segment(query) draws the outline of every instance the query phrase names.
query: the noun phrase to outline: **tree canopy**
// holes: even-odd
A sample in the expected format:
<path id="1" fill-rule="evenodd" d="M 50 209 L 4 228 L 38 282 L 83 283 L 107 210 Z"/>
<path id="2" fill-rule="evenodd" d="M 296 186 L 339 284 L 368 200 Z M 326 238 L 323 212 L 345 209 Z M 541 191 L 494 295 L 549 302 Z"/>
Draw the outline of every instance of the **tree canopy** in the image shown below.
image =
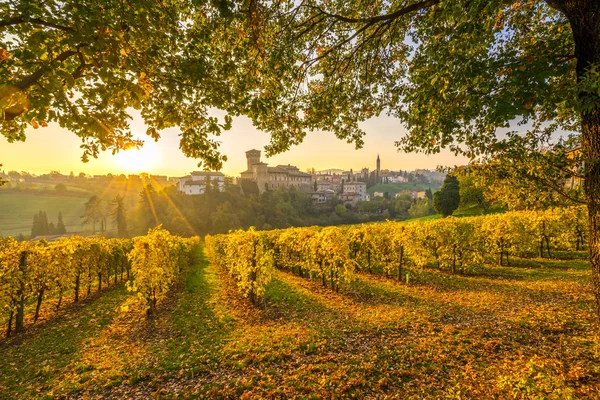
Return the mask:
<path id="1" fill-rule="evenodd" d="M 273 7 L 267 2 L 254 2 L 253 11 L 246 16 L 247 24 L 255 29 L 258 38 L 246 46 L 258 48 L 257 74 L 262 79 L 256 101 L 267 105 L 262 112 L 249 114 L 259 128 L 269 131 L 273 135 L 267 153 L 277 153 L 302 140 L 307 131 L 316 129 L 331 130 L 339 137 L 361 146 L 364 134 L 358 123 L 384 112 L 399 118 L 408 130 L 408 135 L 396 143 L 402 150 L 434 153 L 446 148 L 473 157 L 502 148 L 523 138 L 515 134 L 498 134 L 511 123 L 528 123 L 537 141 L 559 127 L 570 131 L 577 127 L 579 105 L 575 69 L 574 41 L 567 16 L 543 1 L 425 1 L 363 2 L 359 1 L 340 2 L 304 1 L 297 6 Z"/>
<path id="2" fill-rule="evenodd" d="M 9 141 L 24 140 L 26 127 L 40 128 L 54 122 L 82 137 L 83 161 L 103 150 L 117 151 L 141 145 L 140 141 L 132 134 L 129 122 L 133 114 L 139 114 L 148 127 L 146 133 L 150 139 L 157 139 L 161 131 L 176 126 L 181 130 L 181 149 L 186 155 L 199 159 L 210 168 L 220 168 L 224 157 L 219 154 L 214 136 L 230 126 L 231 119 L 228 115 L 222 122 L 208 113 L 210 106 L 228 110 L 229 88 L 225 79 L 235 66 L 220 42 L 213 41 L 221 25 L 225 25 L 227 12 L 217 0 L 215 4 L 183 0 L 144 1 L 140 0 L 127 1 L 51 0 L 42 2 L 34 0 L 0 2 L 0 116 L 1 132 Z"/>
<path id="3" fill-rule="evenodd" d="M 332 130 L 338 137 L 362 146 L 364 133 L 358 123 L 385 112 L 400 119 L 410 132 L 396 144 L 406 151 L 438 152 L 445 147 L 474 157 L 523 138 L 515 134 L 498 135 L 499 129 L 508 127 L 510 121 L 529 124 L 538 139 L 558 127 L 573 131 L 579 122 L 581 85 L 596 79 L 595 69 L 586 71 L 586 78 L 577 83 L 573 35 L 560 1 L 443 1 L 439 0 L 375 2 L 284 1 L 278 2 L 216 0 L 203 4 L 189 0 L 115 2 L 22 0 L 0 5 L 0 75 L 3 134 L 10 140 L 24 140 L 24 128 L 56 122 L 83 138 L 84 160 L 104 149 L 120 150 L 139 145 L 127 123 L 136 108 L 148 126 L 147 134 L 155 140 L 165 128 L 180 127 L 182 150 L 186 155 L 199 159 L 206 167 L 219 168 L 225 157 L 219 153 L 216 137 L 231 124 L 231 115 L 246 114 L 258 128 L 272 134 L 267 155 L 286 151 L 312 130 Z M 228 112 L 223 121 L 209 115 L 211 106 Z"/>
<path id="4" fill-rule="evenodd" d="M 434 193 L 433 198 L 433 206 L 436 211 L 444 217 L 449 216 L 457 209 L 461 201 L 459 181 L 455 176 L 447 175 L 440 190 Z"/>

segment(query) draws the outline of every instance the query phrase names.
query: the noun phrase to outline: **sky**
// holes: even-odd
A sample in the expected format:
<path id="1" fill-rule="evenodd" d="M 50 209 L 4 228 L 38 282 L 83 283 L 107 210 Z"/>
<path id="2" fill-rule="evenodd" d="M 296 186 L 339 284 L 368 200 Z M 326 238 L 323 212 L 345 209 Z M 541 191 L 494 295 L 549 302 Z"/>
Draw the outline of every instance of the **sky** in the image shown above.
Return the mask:
<path id="1" fill-rule="evenodd" d="M 86 163 L 81 162 L 80 138 L 55 124 L 39 129 L 28 128 L 26 142 L 9 143 L 0 135 L 0 162 L 4 171 L 14 170 L 42 174 L 56 169 L 64 174 L 84 172 L 91 175 L 116 174 L 133 174 L 144 172 L 157 175 L 182 176 L 199 169 L 196 160 L 185 157 L 179 149 L 179 138 L 176 130 L 165 131 L 157 143 L 144 136 L 145 128 L 142 119 L 134 115 L 131 125 L 134 135 L 146 141 L 143 150 L 132 150 L 113 155 L 108 151 Z M 434 169 L 439 166 L 450 166 L 466 164 L 466 159 L 455 156 L 450 152 L 433 155 L 399 153 L 393 143 L 407 133 L 398 120 L 384 115 L 362 123 L 362 128 L 366 131 L 365 144 L 362 149 L 355 149 L 354 145 L 338 139 L 330 132 L 314 132 L 307 135 L 303 143 L 286 152 L 267 159 L 263 154 L 261 160 L 271 165 L 286 164 L 296 165 L 303 171 L 309 168 L 320 170 L 335 168 L 347 170 L 364 168 L 375 169 L 377 154 L 381 159 L 381 168 L 395 170 Z M 221 137 L 221 152 L 229 157 L 222 170 L 226 175 L 237 176 L 246 169 L 245 151 L 252 149 L 262 150 L 269 141 L 269 135 L 253 127 L 251 121 L 245 117 L 234 118 L 232 129 L 223 133 Z"/>

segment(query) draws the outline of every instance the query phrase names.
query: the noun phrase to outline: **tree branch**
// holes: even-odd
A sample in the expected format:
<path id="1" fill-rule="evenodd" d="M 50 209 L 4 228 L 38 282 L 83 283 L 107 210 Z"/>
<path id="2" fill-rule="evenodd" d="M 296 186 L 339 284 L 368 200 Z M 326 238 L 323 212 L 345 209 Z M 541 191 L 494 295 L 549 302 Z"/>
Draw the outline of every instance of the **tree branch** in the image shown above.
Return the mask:
<path id="1" fill-rule="evenodd" d="M 47 66 L 43 66 L 31 74 L 15 84 L 14 86 L 22 90 L 24 90 L 28 88 L 37 82 L 39 78 L 40 78 L 47 72 L 51 69 Z M 55 60 L 56 61 L 62 62 L 75 55 L 78 53 L 77 51 L 69 50 L 60 54 Z"/>
<path id="2" fill-rule="evenodd" d="M 80 61 L 80 65 L 78 67 L 73 73 L 72 75 L 73 79 L 77 79 L 81 77 L 83 74 L 86 68 L 90 66 L 90 64 L 87 64 L 84 56 L 78 49 L 77 53 Z"/>
<path id="3" fill-rule="evenodd" d="M 552 8 L 560 12 L 565 13 L 565 5 L 563 1 L 559 0 L 545 0 L 546 4 Z"/>
<path id="4" fill-rule="evenodd" d="M 381 24 L 376 30 L 377 31 L 383 26 L 389 25 L 398 18 L 404 15 L 424 9 L 428 8 L 440 3 L 441 0 L 427 0 L 409 5 L 389 14 L 380 15 L 368 18 L 351 18 L 336 14 L 330 13 L 316 6 L 306 5 L 302 4 L 298 7 L 305 7 L 317 10 L 317 14 L 312 16 L 308 21 L 311 21 L 322 16 L 341 22 L 353 24 L 363 24 L 354 31 L 355 32 L 345 39 L 340 41 L 316 57 L 303 63 L 306 70 L 322 59 L 328 56 L 332 52 L 350 42 L 365 31 L 376 24 Z M 316 24 L 312 24 L 302 32 L 302 35 L 314 27 Z M 370 35 L 369 39 L 362 42 L 364 44 L 374 36 Z M 324 18 L 319 18 L 318 23 L 322 22 Z M 306 22 L 299 25 L 303 26 Z"/>
<path id="5" fill-rule="evenodd" d="M 21 15 L 22 16 L 16 16 L 11 18 L 7 20 L 0 21 L 0 28 L 26 23 L 29 23 L 39 25 L 68 32 L 75 32 L 75 29 L 70 27 L 61 25 L 51 22 L 43 20 L 39 18 L 27 18 Z"/>
<path id="6" fill-rule="evenodd" d="M 387 14 L 366 18 L 351 18 L 336 14 L 329 13 L 316 6 L 304 5 L 305 6 L 316 10 L 320 13 L 330 18 L 333 18 L 339 21 L 349 23 L 363 23 L 368 25 L 372 25 L 376 23 L 385 21 L 390 22 L 406 14 L 428 8 L 434 5 L 439 4 L 441 0 L 427 0 L 409 5 L 389 14 Z"/>

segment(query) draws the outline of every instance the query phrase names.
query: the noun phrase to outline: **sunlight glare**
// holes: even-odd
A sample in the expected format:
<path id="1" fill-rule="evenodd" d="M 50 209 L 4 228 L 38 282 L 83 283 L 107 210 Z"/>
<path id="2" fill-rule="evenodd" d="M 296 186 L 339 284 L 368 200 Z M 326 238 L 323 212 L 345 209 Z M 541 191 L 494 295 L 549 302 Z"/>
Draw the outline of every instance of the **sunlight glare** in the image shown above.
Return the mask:
<path id="1" fill-rule="evenodd" d="M 123 172 L 130 173 L 150 172 L 149 170 L 155 167 L 159 164 L 159 157 L 158 144 L 151 140 L 146 140 L 142 148 L 122 151 L 113 156 L 115 163 Z"/>

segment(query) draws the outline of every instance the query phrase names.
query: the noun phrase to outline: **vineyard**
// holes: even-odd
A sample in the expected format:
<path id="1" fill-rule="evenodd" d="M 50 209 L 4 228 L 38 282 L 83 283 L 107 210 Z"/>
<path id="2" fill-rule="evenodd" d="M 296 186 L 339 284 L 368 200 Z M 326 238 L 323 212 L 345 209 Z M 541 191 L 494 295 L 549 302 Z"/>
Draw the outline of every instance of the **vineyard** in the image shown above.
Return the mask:
<path id="1" fill-rule="evenodd" d="M 218 265 L 226 268 L 235 280 L 240 291 L 254 303 L 264 294 L 264 288 L 269 282 L 275 268 L 295 273 L 302 277 L 320 280 L 322 284 L 338 292 L 340 285 L 351 283 L 358 272 L 378 274 L 409 283 L 410 277 L 423 272 L 424 267 L 433 267 L 453 273 L 465 273 L 489 263 L 510 265 L 510 257 L 537 254 L 541 257 L 552 257 L 552 250 L 579 251 L 584 247 L 586 240 L 586 211 L 584 207 L 551 208 L 544 211 L 519 211 L 485 216 L 399 223 L 392 222 L 345 227 L 309 228 L 297 228 L 260 232 L 251 230 L 206 237 L 207 255 Z"/>
<path id="2" fill-rule="evenodd" d="M 89 298 L 93 288 L 99 292 L 104 288 L 126 280 L 129 291 L 136 292 L 147 314 L 151 315 L 156 308 L 157 302 L 162 299 L 184 266 L 189 264 L 194 248 L 197 244 L 194 239 L 184 239 L 172 235 L 163 229 L 157 228 L 145 236 L 128 239 L 106 239 L 99 236 L 91 238 L 76 237 L 64 238 L 52 243 L 44 241 L 28 242 L 18 242 L 12 238 L 0 239 L 0 309 L 7 321 L 6 336 L 10 336 L 13 331 L 23 332 L 26 317 L 31 317 L 33 325 L 37 322 L 45 298 L 50 298 L 55 302 L 54 309 L 58 310 L 63 303 L 64 294 L 71 294 L 74 304 L 84 296 Z M 33 315 L 25 315 L 28 310 L 32 311 Z"/>
<path id="3" fill-rule="evenodd" d="M 12 318 L 12 335 L 0 341 L 0 393 L 7 398 L 85 398 L 89 399 L 204 398 L 442 398 L 582 398 L 596 398 L 600 384 L 600 330 L 591 293 L 584 208 L 566 208 L 537 212 L 514 212 L 487 216 L 400 223 L 391 222 L 341 227 L 298 228 L 270 231 L 237 231 L 205 238 L 204 248 L 196 239 L 181 239 L 159 228 L 134 239 L 75 238 L 51 243 L 2 241 L 2 308 L 5 328 Z M 17 320 L 23 320 L 24 333 L 16 333 Z M 41 312 L 35 321 L 37 301 L 41 298 Z"/>

